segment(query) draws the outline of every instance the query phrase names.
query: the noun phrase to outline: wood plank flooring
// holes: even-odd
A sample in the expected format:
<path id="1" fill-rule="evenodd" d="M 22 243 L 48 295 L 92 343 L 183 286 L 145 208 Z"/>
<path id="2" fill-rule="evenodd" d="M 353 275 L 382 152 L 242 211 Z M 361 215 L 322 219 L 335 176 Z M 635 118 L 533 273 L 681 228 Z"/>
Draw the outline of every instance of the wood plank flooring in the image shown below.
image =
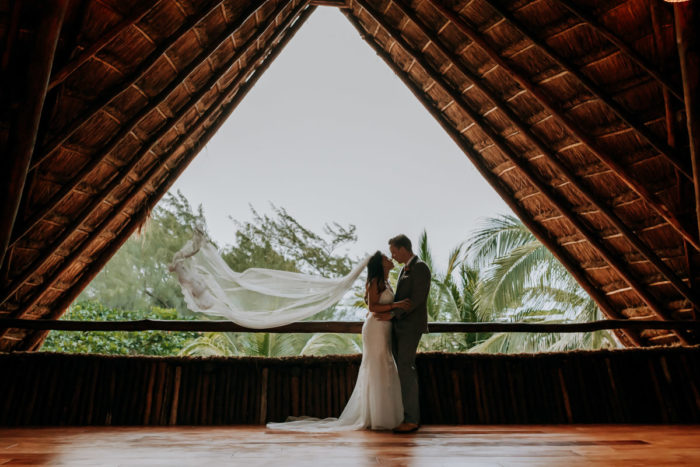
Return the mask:
<path id="1" fill-rule="evenodd" d="M 263 465 L 288 466 L 360 466 L 364 465 L 431 466 L 477 465 L 490 466 L 567 466 L 626 465 L 645 466 L 700 465 L 700 425 L 674 426 L 611 425 L 445 426 L 423 426 L 419 433 L 407 435 L 367 431 L 324 434 L 283 433 L 250 426 L 210 427 L 92 427 L 0 428 L 0 465 L 129 466 L 195 466 L 242 465 L 249 467 Z"/>

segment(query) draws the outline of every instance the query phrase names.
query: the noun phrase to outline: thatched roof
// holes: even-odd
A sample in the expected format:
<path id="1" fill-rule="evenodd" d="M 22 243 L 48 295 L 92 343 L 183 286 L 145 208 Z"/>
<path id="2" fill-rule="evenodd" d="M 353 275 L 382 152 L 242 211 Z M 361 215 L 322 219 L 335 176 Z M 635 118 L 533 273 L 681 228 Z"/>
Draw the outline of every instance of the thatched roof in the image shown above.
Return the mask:
<path id="1" fill-rule="evenodd" d="M 569 269 L 610 318 L 649 319 L 694 319 L 694 305 L 700 305 L 695 289 L 699 246 L 680 65 L 674 38 L 673 7 L 658 0 L 573 1 L 569 0 L 426 0 L 268 1 L 200 0 L 52 0 L 48 2 L 0 2 L 0 38 L 5 95 L 1 99 L 0 144 L 20 168 L 13 175 L 22 199 L 13 223 L 11 193 L 2 220 L 12 231 L 2 265 L 0 317 L 58 318 L 133 231 L 211 137 L 317 5 L 337 5 L 365 39 L 409 87 L 512 209 Z M 619 334 L 627 345 L 667 344 L 695 340 L 694 336 L 665 331 Z M 36 348 L 44 333 L 13 329 L 2 332 L 0 350 Z M 25 183 L 21 185 L 23 154 L 31 156 Z"/>

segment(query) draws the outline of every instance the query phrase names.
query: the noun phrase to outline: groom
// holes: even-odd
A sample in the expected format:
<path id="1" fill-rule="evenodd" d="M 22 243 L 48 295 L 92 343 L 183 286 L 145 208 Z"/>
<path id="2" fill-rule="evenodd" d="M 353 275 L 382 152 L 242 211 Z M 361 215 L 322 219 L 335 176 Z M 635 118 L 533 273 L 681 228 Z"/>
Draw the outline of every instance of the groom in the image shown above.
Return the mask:
<path id="1" fill-rule="evenodd" d="M 389 240 L 390 251 L 393 259 L 404 265 L 399 275 L 395 297 L 395 302 L 409 298 L 412 306 L 408 309 L 395 309 L 390 313 L 374 314 L 379 319 L 392 319 L 392 338 L 393 354 L 397 367 L 401 385 L 402 398 L 404 409 L 404 421 L 393 430 L 398 433 L 409 433 L 418 430 L 420 413 L 418 391 L 418 378 L 415 365 L 416 351 L 423 332 L 428 332 L 426 302 L 430 287 L 431 274 L 427 265 L 413 254 L 411 242 L 407 236 L 399 235 Z"/>

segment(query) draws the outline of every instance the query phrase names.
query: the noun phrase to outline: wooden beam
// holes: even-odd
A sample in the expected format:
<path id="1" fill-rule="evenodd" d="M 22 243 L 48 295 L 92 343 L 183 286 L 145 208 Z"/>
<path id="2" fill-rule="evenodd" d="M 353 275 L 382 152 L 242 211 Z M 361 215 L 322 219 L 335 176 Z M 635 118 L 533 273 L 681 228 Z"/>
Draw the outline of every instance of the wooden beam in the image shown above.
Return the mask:
<path id="1" fill-rule="evenodd" d="M 124 243 L 141 224 L 149 212 L 153 209 L 160 199 L 194 158 L 206 145 L 212 136 L 216 133 L 285 47 L 303 25 L 317 7 L 311 6 L 304 8 L 302 3 L 302 10 L 281 37 L 276 45 L 265 49 L 258 57 L 249 63 L 253 64 L 262 59 L 261 64 L 251 72 L 246 72 L 247 80 L 240 85 L 230 102 L 223 107 L 221 114 L 214 125 L 206 131 L 202 138 L 187 152 L 178 168 L 172 172 L 150 201 L 145 202 L 139 214 L 135 216 L 87 269 L 82 275 L 61 298 L 58 302 L 53 304 L 51 313 L 48 318 L 54 320 L 58 319 Z M 30 350 L 36 348 L 46 336 L 47 332 L 38 332 L 28 336 L 22 343 L 19 349 Z"/>
<path id="2" fill-rule="evenodd" d="M 32 160 L 31 169 L 35 168 L 96 114 L 104 108 L 114 99 L 144 76 L 157 61 L 167 52 L 170 47 L 219 6 L 223 0 L 214 0 L 187 20 L 157 48 L 145 58 L 139 67 L 103 95 L 98 97 L 87 109 L 62 129 L 37 151 Z"/>
<path id="3" fill-rule="evenodd" d="M 549 113 L 596 156 L 600 160 L 612 170 L 627 186 L 641 197 L 651 207 L 660 215 L 684 238 L 693 245 L 695 249 L 700 251 L 700 240 L 696 234 L 689 232 L 672 211 L 656 196 L 643 185 L 633 178 L 623 166 L 614 158 L 598 147 L 592 138 L 583 132 L 579 126 L 558 109 L 546 94 L 520 73 L 505 62 L 501 56 L 472 28 L 456 15 L 448 10 L 437 7 L 447 15 L 454 25 L 475 43 L 509 74 L 547 109 Z M 428 0 L 434 5 L 439 5 L 433 0 Z"/>
<path id="4" fill-rule="evenodd" d="M 660 140 L 645 124 L 640 122 L 614 99 L 570 62 L 563 58 L 543 40 L 539 39 L 522 24 L 504 7 L 492 0 L 485 1 L 527 39 L 533 43 L 556 63 L 574 77 L 597 98 L 604 103 L 625 123 L 633 129 L 666 159 L 670 163 L 684 174 L 688 179 L 692 179 L 692 169 L 674 147 Z M 461 21 L 457 15 L 442 3 L 435 0 L 429 0 L 432 5 L 454 22 L 453 17 Z M 668 90 L 662 86 L 663 91 L 668 94 Z"/>
<path id="5" fill-rule="evenodd" d="M 435 47 L 453 63 L 455 68 L 463 74 L 481 91 L 491 100 L 494 104 L 539 151 L 550 164 L 583 195 L 585 199 L 599 210 L 618 230 L 623 238 L 630 242 L 646 259 L 652 263 L 663 276 L 687 299 L 696 306 L 700 306 L 700 297 L 692 290 L 657 256 L 655 252 L 638 237 L 614 212 L 609 206 L 599 200 L 557 156 L 531 129 L 525 122 L 509 109 L 505 102 L 483 84 L 483 78 L 476 75 L 461 64 L 458 56 L 444 45 L 438 36 L 412 11 L 399 0 L 394 0 L 394 4 L 422 31 Z M 435 0 L 428 0 L 451 21 L 453 15 L 441 5 L 436 5 Z M 619 260 L 618 255 L 613 255 L 614 260 Z M 532 176 L 537 177 L 533 171 Z M 575 215 L 571 210 L 566 210 Z"/>
<path id="6" fill-rule="evenodd" d="M 94 196 L 89 206 L 80 214 L 73 227 L 67 227 L 48 250 L 47 254 L 39 258 L 31 265 L 6 289 L 1 293 L 0 304 L 8 300 L 37 270 L 42 268 L 50 259 L 52 252 L 58 250 L 65 241 L 72 236 L 76 228 L 92 216 L 97 209 L 122 182 L 124 177 L 139 164 L 158 142 L 167 133 L 189 112 L 194 109 L 197 103 L 236 62 L 271 28 L 283 29 L 293 20 L 294 14 L 290 13 L 280 27 L 274 24 L 278 15 L 285 9 L 289 2 L 280 4 L 259 27 L 258 33 L 250 38 L 221 68 L 219 72 L 214 74 L 189 103 L 177 112 L 170 124 L 164 126 L 152 136 L 151 142 L 135 156 L 132 162 L 121 171 L 117 173 L 99 195 Z M 180 144 L 184 143 L 188 136 L 185 134 L 180 136 L 172 146 L 172 151 L 165 156 L 158 158 L 130 191 L 130 194 L 120 201 L 118 205 L 112 209 L 112 215 L 106 220 L 101 221 L 89 237 L 82 241 L 89 245 L 131 202 L 151 180 L 163 163 L 168 160 Z M 207 116 L 213 113 L 227 95 L 224 91 L 199 119 L 197 124 L 189 132 L 193 132 L 200 128 L 206 120 Z M 229 91 L 240 83 L 251 70 L 256 61 L 252 59 L 229 85 Z M 57 279 L 75 259 L 81 248 L 77 246 L 74 253 L 51 277 Z M 36 301 L 32 299 L 25 308 L 33 306 Z"/>
<path id="7" fill-rule="evenodd" d="M 401 32 L 388 24 L 382 16 L 364 0 L 353 0 L 359 5 L 390 35 L 397 45 L 407 53 L 415 63 L 419 64 L 430 78 L 447 92 L 453 101 L 486 135 L 495 145 L 506 158 L 510 159 L 531 184 L 545 196 L 589 242 L 589 243 L 634 290 L 638 295 L 660 319 L 668 319 L 662 306 L 636 278 L 632 276 L 616 255 L 611 252 L 607 248 L 576 215 L 571 212 L 565 201 L 547 185 L 539 179 L 526 162 L 520 158 L 507 144 L 505 140 L 490 127 L 482 116 L 470 108 L 463 98 L 461 93 L 456 92 L 453 88 L 442 81 L 442 75 L 423 59 L 416 50 L 401 37 Z M 686 343 L 683 335 L 677 334 L 680 341 Z"/>
<path id="8" fill-rule="evenodd" d="M 243 24 L 260 10 L 267 3 L 259 3 L 241 14 L 239 18 L 225 29 L 217 38 L 182 70 L 171 81 L 158 95 L 153 98 L 114 134 L 90 159 L 75 175 L 70 181 L 61 184 L 60 188 L 45 205 L 40 208 L 26 221 L 14 229 L 11 240 L 11 245 L 15 244 L 37 225 L 42 219 L 69 196 L 95 168 L 99 166 L 120 143 L 137 128 L 141 121 L 159 106 L 166 102 L 172 93 L 181 86 L 186 79 L 216 52 L 221 45 Z M 227 73 L 230 69 L 254 44 L 257 37 L 252 37 L 235 51 L 232 59 L 228 60 L 219 75 Z M 201 97 L 209 91 L 214 82 L 210 78 L 190 99 L 191 105 L 178 110 L 174 119 L 179 119 L 192 108 Z M 140 156 L 144 155 L 142 150 L 124 169 L 117 173 L 117 177 L 124 176 L 124 171 L 128 172 L 140 162 Z M 159 129 L 151 140 L 156 142 L 162 135 Z M 155 143 L 148 144 L 149 150 Z M 277 12 L 282 8 L 278 7 Z M 112 190 L 103 190 L 107 192 Z"/>
<path id="9" fill-rule="evenodd" d="M 626 56 L 656 80 L 662 87 L 666 89 L 679 100 L 683 102 L 683 93 L 678 90 L 658 71 L 651 66 L 636 52 L 619 38 L 607 29 L 590 14 L 579 7 L 569 0 L 556 0 L 560 4 L 614 45 Z"/>
<path id="10" fill-rule="evenodd" d="M 225 320 L 165 320 L 149 319 L 126 321 L 82 321 L 34 319 L 0 319 L 0 328 L 39 330 L 72 331 L 92 332 L 101 331 L 112 332 L 153 331 L 224 332 L 274 333 L 346 333 L 357 334 L 362 332 L 363 321 L 304 321 L 271 328 L 250 328 Z M 700 331 L 700 321 L 647 321 L 622 319 L 624 320 L 603 320 L 588 322 L 555 323 L 493 322 L 430 322 L 428 325 L 430 333 L 583 333 L 605 330 L 622 329 L 641 331 L 650 329 L 657 330 L 678 329 Z"/>
<path id="11" fill-rule="evenodd" d="M 698 91 L 700 84 L 700 39 L 698 39 L 698 24 L 700 24 L 700 13 L 698 13 L 697 1 L 689 1 L 682 3 L 674 3 L 675 33 L 680 62 L 681 73 L 683 82 L 684 100 L 694 183 L 696 221 L 700 233 L 700 109 L 700 95 Z"/>
<path id="12" fill-rule="evenodd" d="M 20 72 L 14 83 L 12 93 L 17 96 L 13 111 L 15 115 L 10 125 L 8 141 L 0 165 L 0 185 L 3 195 L 0 204 L 0 264 L 2 264 L 8 247 L 12 230 L 15 223 L 36 141 L 50 74 L 59 37 L 69 0 L 51 0 L 38 4 L 33 4 L 36 11 L 30 12 L 34 16 L 38 16 L 35 26 L 33 48 L 28 53 L 28 57 L 21 58 L 20 63 L 26 64 L 25 73 Z"/>
<path id="13" fill-rule="evenodd" d="M 604 294 L 596 287 L 579 267 L 576 262 L 565 249 L 561 248 L 545 229 L 531 219 L 531 215 L 523 207 L 516 203 L 503 182 L 484 165 L 479 154 L 464 137 L 459 131 L 454 128 L 444 115 L 436 110 L 435 103 L 428 99 L 417 84 L 413 82 L 407 72 L 397 66 L 393 61 L 390 55 L 377 43 L 375 38 L 366 34 L 365 30 L 349 12 L 344 12 L 345 16 L 358 31 L 363 39 L 368 43 L 402 81 L 464 153 L 483 177 L 540 242 L 547 247 L 598 305 L 604 314 L 611 319 L 618 319 L 623 318 L 615 309 Z M 632 333 L 626 333 L 620 337 L 628 345 L 642 346 L 642 342 L 639 336 Z"/>
<path id="14" fill-rule="evenodd" d="M 107 45 L 117 37 L 125 30 L 142 19 L 145 15 L 159 6 L 162 0 L 156 0 L 154 3 L 147 2 L 139 8 L 136 8 L 127 15 L 110 30 L 101 36 L 93 43 L 82 51 L 74 58 L 58 70 L 54 70 L 48 88 L 50 90 L 61 83 L 82 65 L 95 56 Z"/>

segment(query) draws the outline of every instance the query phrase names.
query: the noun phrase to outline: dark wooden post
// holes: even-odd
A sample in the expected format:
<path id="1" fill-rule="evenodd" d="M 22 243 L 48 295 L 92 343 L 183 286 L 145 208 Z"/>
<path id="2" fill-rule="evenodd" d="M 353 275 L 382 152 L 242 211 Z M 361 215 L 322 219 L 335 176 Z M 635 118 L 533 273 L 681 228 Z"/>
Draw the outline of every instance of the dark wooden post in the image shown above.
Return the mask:
<path id="1" fill-rule="evenodd" d="M 43 1 L 27 2 L 24 6 L 34 9 L 31 15 L 41 17 L 35 24 L 35 44 L 26 57 L 20 60 L 22 70 L 15 79 L 14 93 L 17 97 L 13 104 L 17 107 L 14 120 L 10 124 L 9 136 L 0 174 L 0 184 L 3 188 L 3 200 L 0 204 L 0 265 L 3 262 L 22 196 L 28 169 L 34 149 L 41 115 L 59 36 L 69 0 L 47 0 Z"/>
<path id="2" fill-rule="evenodd" d="M 698 225 L 700 233 L 700 126 L 698 122 L 700 118 L 698 87 L 700 87 L 700 56 L 698 34 L 698 24 L 700 17 L 698 13 L 697 0 L 678 3 L 674 3 L 675 30 L 683 83 L 683 90 L 692 165 L 694 180 L 694 186 L 696 213 Z"/>

